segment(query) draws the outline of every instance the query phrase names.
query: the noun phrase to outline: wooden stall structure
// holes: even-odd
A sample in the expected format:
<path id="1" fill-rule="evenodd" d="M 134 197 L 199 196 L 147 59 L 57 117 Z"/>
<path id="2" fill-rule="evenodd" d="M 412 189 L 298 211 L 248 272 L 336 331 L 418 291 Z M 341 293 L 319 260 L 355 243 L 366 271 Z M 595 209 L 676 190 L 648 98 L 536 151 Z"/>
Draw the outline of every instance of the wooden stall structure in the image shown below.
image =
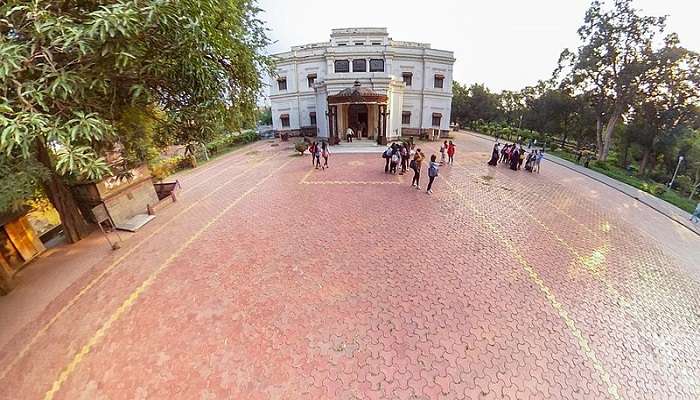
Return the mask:
<path id="1" fill-rule="evenodd" d="M 27 208 L 16 212 L 0 214 L 0 295 L 6 294 L 13 288 L 13 276 L 25 265 L 41 253 L 45 249 L 39 237 L 30 224 L 26 216 Z"/>
<path id="2" fill-rule="evenodd" d="M 152 181 L 150 170 L 145 165 L 131 170 L 126 174 L 120 177 L 113 176 L 98 182 L 80 184 L 73 187 L 73 192 L 84 216 L 93 223 L 97 223 L 92 209 L 100 204 L 104 204 L 114 225 L 119 229 L 134 230 L 149 221 L 152 216 L 149 216 L 149 207 L 158 203 L 159 199 Z"/>

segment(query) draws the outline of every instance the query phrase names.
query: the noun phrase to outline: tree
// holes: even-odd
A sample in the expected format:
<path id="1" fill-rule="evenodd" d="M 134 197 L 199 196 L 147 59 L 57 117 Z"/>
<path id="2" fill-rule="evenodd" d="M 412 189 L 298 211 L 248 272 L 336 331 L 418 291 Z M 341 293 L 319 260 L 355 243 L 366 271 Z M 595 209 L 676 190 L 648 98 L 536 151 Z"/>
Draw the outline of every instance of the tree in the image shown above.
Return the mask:
<path id="1" fill-rule="evenodd" d="M 642 16 L 632 5 L 632 0 L 615 0 L 612 10 L 603 10 L 601 2 L 593 1 L 585 16 L 584 23 L 578 30 L 579 37 L 583 43 L 575 53 L 565 49 L 560 58 L 560 71 L 565 67 L 569 68 L 567 83 L 593 99 L 599 116 L 597 129 L 598 143 L 598 159 L 607 160 L 612 140 L 612 135 L 616 125 L 627 111 L 639 87 L 644 82 L 654 42 L 665 27 L 665 17 L 656 17 Z"/>
<path id="2" fill-rule="evenodd" d="M 524 116 L 526 109 L 526 101 L 525 96 L 520 92 L 505 90 L 498 95 L 499 101 L 499 106 L 501 113 L 505 120 L 505 122 L 512 126 L 519 126 Z"/>
<path id="3" fill-rule="evenodd" d="M 259 108 L 259 110 L 258 121 L 260 125 L 266 125 L 271 126 L 273 122 L 272 119 L 272 114 L 271 107 L 267 106 Z"/>
<path id="4" fill-rule="evenodd" d="M 696 130 L 693 134 L 686 137 L 682 146 L 684 148 L 683 152 L 685 155 L 687 162 L 688 168 L 692 178 L 692 183 L 690 186 L 690 193 L 688 198 L 692 200 L 695 195 L 700 189 L 700 130 Z"/>
<path id="5" fill-rule="evenodd" d="M 453 87 L 452 120 L 464 125 L 468 125 L 479 120 L 484 121 L 495 121 L 499 116 L 499 96 L 491 92 L 485 85 L 479 84 L 474 84 L 468 88 L 454 81 Z"/>
<path id="6" fill-rule="evenodd" d="M 673 142 L 676 137 L 681 137 L 697 119 L 697 105 L 700 100 L 700 55 L 681 47 L 675 33 L 665 37 L 664 46 L 652 54 L 645 81 L 639 86 L 633 106 L 631 126 L 635 133 L 631 139 L 643 148 L 643 157 L 640 163 L 639 174 L 646 174 L 650 159 L 655 156 L 661 141 Z M 674 165 L 676 157 L 670 162 Z"/>
<path id="7" fill-rule="evenodd" d="M 176 2 L 121 0 L 89 1 L 7 0 L 0 7 L 0 113 L 0 153 L 5 160 L 20 159 L 46 172 L 46 177 L 35 176 L 33 182 L 41 182 L 41 187 L 59 213 L 68 240 L 77 241 L 86 235 L 87 227 L 67 184 L 76 180 L 95 180 L 113 172 L 104 155 L 110 151 L 124 151 L 127 160 L 138 163 L 145 153 L 140 147 L 152 144 L 204 142 L 223 129 L 254 119 L 257 97 L 262 87 L 261 74 L 270 69 L 270 60 L 261 53 L 268 42 L 262 22 L 256 18 L 259 10 L 251 0 L 184 0 Z M 153 123 L 153 138 L 146 140 L 130 133 L 135 125 L 123 122 L 136 109 L 146 116 L 138 123 Z M 0 211 L 17 203 L 16 199 L 7 203 L 1 196 Z"/>

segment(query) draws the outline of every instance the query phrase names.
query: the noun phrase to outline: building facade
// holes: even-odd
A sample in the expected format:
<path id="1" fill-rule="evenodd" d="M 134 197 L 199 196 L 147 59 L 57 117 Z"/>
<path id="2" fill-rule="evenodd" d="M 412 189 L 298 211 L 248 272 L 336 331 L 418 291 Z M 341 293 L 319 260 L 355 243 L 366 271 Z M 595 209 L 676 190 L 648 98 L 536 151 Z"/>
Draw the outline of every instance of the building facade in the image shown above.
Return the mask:
<path id="1" fill-rule="evenodd" d="M 449 131 L 452 93 L 452 70 L 455 59 L 453 52 L 432 49 L 429 44 L 395 41 L 390 38 L 385 28 L 346 28 L 332 30 L 330 41 L 293 47 L 291 51 L 274 55 L 277 65 L 270 95 L 274 130 L 278 133 L 315 135 L 332 143 L 344 139 L 347 128 L 352 128 L 357 137 L 371 139 L 383 144 L 407 135 L 416 135 L 434 130 Z"/>

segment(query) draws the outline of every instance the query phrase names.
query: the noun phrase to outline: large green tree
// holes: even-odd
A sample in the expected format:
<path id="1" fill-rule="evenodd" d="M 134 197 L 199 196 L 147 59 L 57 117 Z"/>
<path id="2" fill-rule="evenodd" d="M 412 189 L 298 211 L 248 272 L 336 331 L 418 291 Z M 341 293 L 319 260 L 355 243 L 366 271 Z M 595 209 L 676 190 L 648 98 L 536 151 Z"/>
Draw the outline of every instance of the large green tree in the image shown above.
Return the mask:
<path id="1" fill-rule="evenodd" d="M 270 68 L 270 60 L 261 53 L 268 41 L 263 24 L 256 18 L 259 11 L 252 0 L 64 0 L 6 0 L 0 7 L 0 153 L 4 158 L 0 166 L 13 159 L 28 163 L 32 167 L 14 172 L 21 174 L 42 171 L 43 175 L 7 183 L 12 176 L 0 176 L 0 187 L 37 182 L 58 211 L 69 241 L 77 241 L 87 233 L 87 227 L 66 183 L 77 180 L 96 179 L 113 172 L 105 156 L 108 152 L 121 151 L 127 162 L 137 163 L 148 154 L 142 147 L 155 143 L 202 143 L 226 128 L 236 129 L 243 121 L 254 120 L 257 98 L 262 86 L 261 76 Z M 0 209 L 16 206 L 26 188 L 18 188 L 13 197 L 0 196 Z M 153 138 L 133 134 L 145 124 Z M 129 116 L 135 113 L 142 115 L 136 118 Z"/>
<path id="2" fill-rule="evenodd" d="M 499 105 L 499 99 L 496 93 L 492 93 L 484 84 L 474 84 L 469 87 L 464 86 L 454 81 L 453 86 L 453 96 L 451 120 L 459 123 L 463 125 L 468 125 L 478 121 L 492 121 L 498 119 L 500 114 Z"/>
<path id="3" fill-rule="evenodd" d="M 655 157 L 661 142 L 671 143 L 690 132 L 690 127 L 697 121 L 697 106 L 700 101 L 700 55 L 681 47 L 677 35 L 673 34 L 666 37 L 664 47 L 653 53 L 643 84 L 639 86 L 632 108 L 631 117 L 632 141 L 640 145 L 644 151 L 639 170 L 640 174 L 646 174 L 650 160 Z M 670 161 L 671 165 L 675 165 L 676 154 Z"/>
<path id="4" fill-rule="evenodd" d="M 615 127 L 628 110 L 640 85 L 644 83 L 649 66 L 654 45 L 659 35 L 665 28 L 665 17 L 652 17 L 643 15 L 632 6 L 633 0 L 615 0 L 611 9 L 605 9 L 600 1 L 593 1 L 585 16 L 584 23 L 577 32 L 583 44 L 574 52 L 565 49 L 560 59 L 560 64 L 568 70 L 568 81 L 571 86 L 589 94 L 590 99 L 594 99 L 601 118 L 597 129 L 598 141 L 598 158 L 606 161 L 612 142 L 612 137 Z"/>

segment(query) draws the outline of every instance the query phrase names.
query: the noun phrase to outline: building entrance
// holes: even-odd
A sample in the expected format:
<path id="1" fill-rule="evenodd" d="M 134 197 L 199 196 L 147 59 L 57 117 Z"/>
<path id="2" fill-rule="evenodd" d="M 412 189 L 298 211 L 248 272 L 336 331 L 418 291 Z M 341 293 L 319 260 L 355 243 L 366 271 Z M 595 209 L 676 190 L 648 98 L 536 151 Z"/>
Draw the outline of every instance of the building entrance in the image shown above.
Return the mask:
<path id="1" fill-rule="evenodd" d="M 361 138 L 368 138 L 368 108 L 366 104 L 350 104 L 348 110 L 348 126 L 354 130 L 356 137 Z"/>

